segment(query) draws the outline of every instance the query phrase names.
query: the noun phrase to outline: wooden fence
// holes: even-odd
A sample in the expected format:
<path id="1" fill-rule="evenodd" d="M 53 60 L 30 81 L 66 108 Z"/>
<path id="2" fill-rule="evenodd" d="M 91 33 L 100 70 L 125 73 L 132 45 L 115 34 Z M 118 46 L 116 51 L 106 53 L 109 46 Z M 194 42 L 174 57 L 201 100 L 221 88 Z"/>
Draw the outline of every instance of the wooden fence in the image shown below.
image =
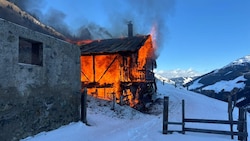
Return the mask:
<path id="1" fill-rule="evenodd" d="M 169 97 L 164 97 L 164 101 L 163 118 L 163 134 L 166 134 L 174 132 L 178 132 L 184 134 L 186 133 L 184 132 L 192 132 L 207 133 L 216 134 L 231 135 L 232 140 L 236 134 L 237 137 L 238 135 L 238 140 L 243 141 L 247 141 L 247 137 L 248 135 L 247 131 L 246 110 L 245 110 L 242 108 L 239 109 L 239 116 L 238 121 L 228 120 L 220 120 L 202 119 L 198 119 L 186 118 L 185 115 L 185 102 L 186 101 L 182 100 L 182 121 L 180 122 L 170 122 L 168 119 L 168 117 Z M 186 127 L 185 124 L 188 123 L 198 123 L 217 124 L 226 124 L 230 125 L 230 131 L 216 130 L 206 129 L 194 128 Z M 173 125 L 178 125 L 182 127 L 181 130 L 169 130 L 167 126 L 172 124 Z M 237 125 L 237 130 L 239 131 L 233 131 L 233 125 Z M 230 115 L 229 118 L 230 120 Z"/>

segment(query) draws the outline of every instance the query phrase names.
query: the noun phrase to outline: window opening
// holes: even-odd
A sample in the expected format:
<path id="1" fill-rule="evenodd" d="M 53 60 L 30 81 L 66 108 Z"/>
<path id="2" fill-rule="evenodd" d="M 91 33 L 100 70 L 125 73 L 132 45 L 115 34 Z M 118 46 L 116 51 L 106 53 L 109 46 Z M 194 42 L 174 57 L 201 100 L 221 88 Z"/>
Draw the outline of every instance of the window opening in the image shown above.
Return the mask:
<path id="1" fill-rule="evenodd" d="M 42 66 L 43 64 L 43 44 L 40 42 L 28 39 L 22 38 L 20 36 L 19 41 L 19 63 L 23 63 L 28 64 L 38 65 Z"/>

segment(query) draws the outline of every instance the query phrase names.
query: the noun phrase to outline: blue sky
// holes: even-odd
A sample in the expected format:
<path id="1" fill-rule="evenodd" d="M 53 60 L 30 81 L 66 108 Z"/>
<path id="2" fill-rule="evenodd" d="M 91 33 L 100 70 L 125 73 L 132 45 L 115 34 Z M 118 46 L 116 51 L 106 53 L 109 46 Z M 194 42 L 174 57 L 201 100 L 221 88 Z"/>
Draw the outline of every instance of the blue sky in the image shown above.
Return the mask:
<path id="1" fill-rule="evenodd" d="M 181 70 L 192 71 L 201 74 L 220 68 L 239 58 L 250 54 L 250 0 L 147 0 L 98 0 L 63 0 L 47 0 L 40 4 L 43 5 L 43 12 L 45 13 L 52 8 L 62 11 L 66 16 L 62 19 L 70 28 L 70 30 L 75 31 L 82 25 L 90 23 L 94 23 L 105 28 L 113 34 L 118 31 L 123 32 L 127 30 L 126 21 L 131 20 L 134 22 L 135 33 L 144 34 L 149 34 L 153 24 L 157 22 L 159 34 L 156 39 L 159 40 L 159 56 L 157 60 L 158 66 L 157 71 L 166 71 Z"/>
<path id="2" fill-rule="evenodd" d="M 166 43 L 163 51 L 165 55 L 161 55 L 158 59 L 158 65 L 160 70 L 168 69 L 169 70 L 178 68 L 181 69 L 187 69 L 191 68 L 202 73 L 217 69 L 239 58 L 250 54 L 250 0 L 181 0 L 177 0 L 175 6 L 175 12 L 173 16 L 168 19 L 169 35 L 169 39 Z"/>

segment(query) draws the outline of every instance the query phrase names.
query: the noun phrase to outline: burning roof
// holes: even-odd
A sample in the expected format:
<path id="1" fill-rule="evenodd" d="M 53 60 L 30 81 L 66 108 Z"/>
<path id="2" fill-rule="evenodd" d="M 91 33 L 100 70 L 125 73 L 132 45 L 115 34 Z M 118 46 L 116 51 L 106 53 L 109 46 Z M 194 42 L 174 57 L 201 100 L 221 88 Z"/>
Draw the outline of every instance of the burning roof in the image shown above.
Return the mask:
<path id="1" fill-rule="evenodd" d="M 120 52 L 134 52 L 138 50 L 143 46 L 145 42 L 149 37 L 151 35 L 148 35 L 144 36 L 136 36 L 123 38 L 109 39 L 99 40 L 95 40 L 90 43 L 83 45 L 80 46 L 81 51 L 81 55 L 98 54 L 112 54 Z"/>

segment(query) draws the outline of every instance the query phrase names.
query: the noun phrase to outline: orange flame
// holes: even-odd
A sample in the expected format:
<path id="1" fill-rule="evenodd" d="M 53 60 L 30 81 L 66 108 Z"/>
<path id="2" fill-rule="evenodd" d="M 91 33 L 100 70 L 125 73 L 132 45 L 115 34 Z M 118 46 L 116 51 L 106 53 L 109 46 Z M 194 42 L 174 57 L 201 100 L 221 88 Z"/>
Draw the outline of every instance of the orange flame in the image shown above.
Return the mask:
<path id="1" fill-rule="evenodd" d="M 92 40 L 79 40 L 81 41 L 76 41 L 76 45 L 79 45 L 88 44 L 94 41 Z"/>
<path id="2" fill-rule="evenodd" d="M 81 45 L 88 44 L 94 41 L 92 40 L 82 40 L 74 41 L 70 39 L 64 39 L 68 42 L 79 46 Z"/>
<path id="3" fill-rule="evenodd" d="M 81 56 L 81 72 L 82 70 L 81 80 L 83 83 L 88 84 L 92 83 L 97 86 L 88 89 L 88 92 L 94 96 L 99 97 L 97 98 L 108 99 L 106 100 L 113 99 L 111 95 L 114 91 L 117 95 L 119 92 L 119 62 L 117 59 L 116 55 L 98 55 L 96 56 Z"/>
<path id="4" fill-rule="evenodd" d="M 81 56 L 81 80 L 84 86 L 88 86 L 88 93 L 94 96 L 102 99 L 111 100 L 113 96 L 111 95 L 115 92 L 116 101 L 121 103 L 121 97 L 127 97 L 127 101 L 128 101 L 131 107 L 138 103 L 140 89 L 138 86 L 137 90 L 132 91 L 129 87 L 134 84 L 138 84 L 141 82 L 146 82 L 146 76 L 148 67 L 151 69 L 152 61 L 150 60 L 154 59 L 154 51 L 152 39 L 152 34 L 147 39 L 144 44 L 138 51 L 139 52 L 132 53 L 126 56 L 117 53 L 117 54 L 94 55 L 92 54 L 85 56 Z"/>

